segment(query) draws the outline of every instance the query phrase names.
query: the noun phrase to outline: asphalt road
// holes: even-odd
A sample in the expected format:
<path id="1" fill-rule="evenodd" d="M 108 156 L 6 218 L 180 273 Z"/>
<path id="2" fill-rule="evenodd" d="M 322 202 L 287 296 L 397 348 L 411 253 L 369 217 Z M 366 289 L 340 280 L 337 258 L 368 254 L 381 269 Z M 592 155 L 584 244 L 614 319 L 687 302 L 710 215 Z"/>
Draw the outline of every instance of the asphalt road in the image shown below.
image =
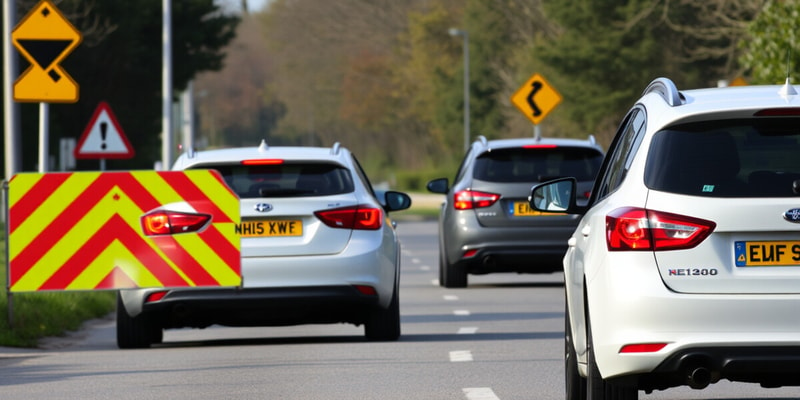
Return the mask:
<path id="1" fill-rule="evenodd" d="M 274 328 L 218 328 L 166 331 L 164 344 L 146 350 L 117 350 L 113 319 L 92 321 L 87 327 L 64 338 L 48 339 L 40 350 L 0 349 L 0 399 L 211 399 L 234 398 L 259 399 L 466 399 L 470 400 L 563 399 L 563 275 L 527 275 L 503 274 L 472 277 L 467 289 L 443 289 L 436 282 L 438 271 L 435 223 L 402 221 L 397 225 L 403 241 L 401 304 L 403 337 L 397 342 L 377 343 L 364 341 L 363 328 L 346 325 L 320 325 Z M 700 391 L 683 388 L 641 395 L 639 399 L 800 399 L 800 388 L 763 389 L 758 386 L 725 382 Z"/>

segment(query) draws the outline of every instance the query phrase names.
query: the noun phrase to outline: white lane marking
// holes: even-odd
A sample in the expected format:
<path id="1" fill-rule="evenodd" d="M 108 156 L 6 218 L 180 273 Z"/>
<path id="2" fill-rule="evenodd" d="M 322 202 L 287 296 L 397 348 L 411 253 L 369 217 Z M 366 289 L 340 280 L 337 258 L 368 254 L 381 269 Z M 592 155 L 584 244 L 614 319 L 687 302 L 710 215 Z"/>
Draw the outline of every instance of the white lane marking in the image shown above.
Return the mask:
<path id="1" fill-rule="evenodd" d="M 452 295 L 444 295 L 443 298 L 444 300 L 449 301 L 456 301 L 459 299 L 458 296 Z"/>
<path id="2" fill-rule="evenodd" d="M 491 388 L 485 387 L 480 388 L 463 388 L 462 390 L 466 396 L 467 399 L 472 400 L 501 400 L 494 393 Z"/>
<path id="3" fill-rule="evenodd" d="M 426 265 L 422 265 L 420 268 L 420 270 L 425 271 L 430 271 L 431 269 L 431 267 Z"/>
<path id="4" fill-rule="evenodd" d="M 449 357 L 451 362 L 468 362 L 473 361 L 473 357 L 471 351 L 467 350 L 460 350 L 458 351 L 449 351 Z"/>
<path id="5" fill-rule="evenodd" d="M 462 327 L 458 329 L 457 334 L 474 334 L 478 331 L 478 327 Z"/>
<path id="6" fill-rule="evenodd" d="M 412 258 L 412 263 L 417 264 L 421 261 L 417 258 Z"/>
<path id="7" fill-rule="evenodd" d="M 471 315 L 471 312 L 468 310 L 454 310 L 453 313 L 454 315 L 459 316 L 467 316 Z"/>
<path id="8" fill-rule="evenodd" d="M 438 279 L 434 279 L 432 280 L 431 281 L 432 285 L 437 286 L 439 286 L 439 281 Z"/>

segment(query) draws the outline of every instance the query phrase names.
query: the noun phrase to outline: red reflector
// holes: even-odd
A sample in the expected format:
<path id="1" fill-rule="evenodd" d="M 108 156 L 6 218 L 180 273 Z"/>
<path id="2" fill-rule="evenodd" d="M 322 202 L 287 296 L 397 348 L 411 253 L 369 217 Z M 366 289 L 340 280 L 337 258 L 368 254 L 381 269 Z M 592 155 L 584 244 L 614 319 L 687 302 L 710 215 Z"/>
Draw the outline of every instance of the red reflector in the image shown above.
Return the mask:
<path id="1" fill-rule="evenodd" d="M 283 164 L 284 160 L 280 159 L 253 159 L 249 160 L 242 160 L 241 163 L 243 165 L 274 165 Z"/>
<path id="2" fill-rule="evenodd" d="M 472 249 L 465 251 L 462 257 L 463 258 L 468 258 L 472 257 L 476 255 L 478 251 L 477 249 Z"/>
<path id="3" fill-rule="evenodd" d="M 160 300 L 165 297 L 168 292 L 169 291 L 157 291 L 159 292 L 154 292 L 149 294 L 146 299 L 145 303 L 155 302 Z"/>
<path id="4" fill-rule="evenodd" d="M 202 230 L 210 220 L 212 216 L 205 214 L 196 214 L 166 211 L 155 211 L 141 216 L 141 225 L 146 236 L 165 235 L 196 232 Z"/>
<path id="5" fill-rule="evenodd" d="M 775 108 L 773 109 L 766 109 L 758 111 L 753 115 L 757 116 L 800 116 L 800 108 Z"/>
<path id="6" fill-rule="evenodd" d="M 354 285 L 355 288 L 362 294 L 366 295 L 373 296 L 377 295 L 377 291 L 373 287 L 365 285 Z"/>
<path id="7" fill-rule="evenodd" d="M 314 213 L 320 220 L 328 226 L 335 228 L 369 230 L 376 230 L 381 228 L 383 219 L 383 214 L 380 208 L 373 208 L 368 205 L 360 205 L 355 206 L 319 211 Z"/>
<path id="8" fill-rule="evenodd" d="M 643 343 L 641 344 L 631 344 L 623 346 L 618 353 L 648 353 L 657 352 L 664 348 L 668 343 Z"/>

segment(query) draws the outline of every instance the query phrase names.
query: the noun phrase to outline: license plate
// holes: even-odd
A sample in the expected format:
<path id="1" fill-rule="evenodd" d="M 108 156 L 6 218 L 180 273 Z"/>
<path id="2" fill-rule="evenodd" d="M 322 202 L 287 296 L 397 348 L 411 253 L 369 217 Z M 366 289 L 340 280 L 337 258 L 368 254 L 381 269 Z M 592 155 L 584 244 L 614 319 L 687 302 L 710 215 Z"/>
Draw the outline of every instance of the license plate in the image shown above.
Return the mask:
<path id="1" fill-rule="evenodd" d="M 735 259 L 735 265 L 738 267 L 763 266 L 800 266 L 800 241 L 738 241 L 734 243 Z"/>
<path id="2" fill-rule="evenodd" d="M 509 212 L 512 216 L 524 217 L 535 216 L 545 216 L 558 215 L 562 215 L 565 213 L 560 213 L 542 212 L 531 209 L 529 202 L 524 201 L 510 203 Z"/>
<path id="3" fill-rule="evenodd" d="M 302 236 L 303 230 L 302 221 L 298 220 L 260 220 L 258 221 L 245 221 L 235 226 L 236 233 L 243 237 L 271 237 L 294 236 Z"/>

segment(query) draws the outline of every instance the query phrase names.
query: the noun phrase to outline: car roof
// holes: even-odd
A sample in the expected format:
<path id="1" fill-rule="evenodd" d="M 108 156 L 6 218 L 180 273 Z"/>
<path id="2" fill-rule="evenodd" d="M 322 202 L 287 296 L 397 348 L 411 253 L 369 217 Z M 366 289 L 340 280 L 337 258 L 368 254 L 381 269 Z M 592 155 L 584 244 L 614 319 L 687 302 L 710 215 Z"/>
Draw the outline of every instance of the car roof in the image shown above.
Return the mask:
<path id="1" fill-rule="evenodd" d="M 792 86 L 778 85 L 741 86 L 682 90 L 678 91 L 672 82 L 665 78 L 658 78 L 644 92 L 640 102 L 648 111 L 648 124 L 654 123 L 656 127 L 677 123 L 710 119 L 743 118 L 752 117 L 754 112 L 762 109 L 785 108 L 795 108 L 800 107 L 800 99 Z M 665 88 L 652 88 L 657 81 Z"/>
<path id="2" fill-rule="evenodd" d="M 217 149 L 183 153 L 176 161 L 172 169 L 183 169 L 200 164 L 216 164 L 258 159 L 279 158 L 285 160 L 309 160 L 332 161 L 344 164 L 347 150 L 338 143 L 331 147 L 277 146 L 268 146 L 264 140 L 260 146 Z"/>
<path id="3" fill-rule="evenodd" d="M 497 139 L 488 141 L 486 147 L 493 149 L 519 147 L 530 145 L 546 145 L 567 146 L 576 147 L 599 148 L 599 146 L 592 140 L 584 140 L 564 138 L 514 138 L 512 139 Z"/>

